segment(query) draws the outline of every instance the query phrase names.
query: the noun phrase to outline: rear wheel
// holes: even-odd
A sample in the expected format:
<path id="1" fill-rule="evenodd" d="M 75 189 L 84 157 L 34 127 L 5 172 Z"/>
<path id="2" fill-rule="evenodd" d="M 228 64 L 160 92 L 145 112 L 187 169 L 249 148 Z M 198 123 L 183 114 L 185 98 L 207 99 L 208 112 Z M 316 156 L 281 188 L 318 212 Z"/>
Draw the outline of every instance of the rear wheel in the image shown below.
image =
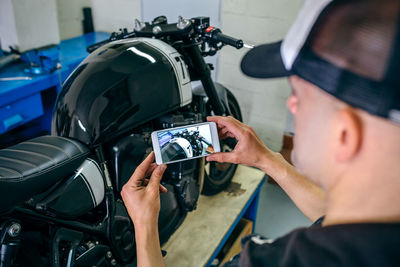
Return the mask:
<path id="1" fill-rule="evenodd" d="M 205 165 L 204 186 L 203 187 L 202 194 L 207 195 L 213 195 L 218 193 L 227 187 L 230 183 L 236 170 L 237 166 L 236 164 L 226 163 L 211 162 L 207 162 Z M 231 116 L 241 121 L 242 121 L 242 117 L 239 105 L 236 99 L 232 93 L 227 89 L 227 96 L 229 108 L 231 112 Z M 233 150 L 236 144 L 236 140 L 233 138 L 228 138 L 220 141 L 221 149 L 222 152 L 227 152 Z"/>

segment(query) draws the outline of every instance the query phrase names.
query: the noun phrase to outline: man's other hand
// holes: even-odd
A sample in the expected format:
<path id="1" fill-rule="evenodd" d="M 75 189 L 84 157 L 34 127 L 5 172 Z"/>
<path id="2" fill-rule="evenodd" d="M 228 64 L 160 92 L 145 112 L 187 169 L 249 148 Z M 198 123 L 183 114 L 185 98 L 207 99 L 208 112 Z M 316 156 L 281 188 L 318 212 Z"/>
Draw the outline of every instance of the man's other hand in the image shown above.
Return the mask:
<path id="1" fill-rule="evenodd" d="M 166 188 L 159 183 L 166 168 L 165 164 L 157 166 L 154 162 L 154 152 L 151 152 L 147 157 L 137 168 L 127 183 L 122 187 L 121 195 L 130 216 L 134 224 L 135 228 L 148 227 L 157 227 L 158 221 L 158 216 L 160 209 L 160 199 L 159 192 L 167 192 Z M 150 179 L 146 179 L 149 177 L 150 175 Z"/>

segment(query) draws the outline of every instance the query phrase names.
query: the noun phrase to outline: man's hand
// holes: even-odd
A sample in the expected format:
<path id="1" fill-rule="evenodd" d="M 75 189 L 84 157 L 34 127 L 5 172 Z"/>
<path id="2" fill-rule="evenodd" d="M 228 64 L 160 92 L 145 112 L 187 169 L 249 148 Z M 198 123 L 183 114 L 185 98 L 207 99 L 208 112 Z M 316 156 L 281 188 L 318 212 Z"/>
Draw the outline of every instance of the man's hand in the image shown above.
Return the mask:
<path id="1" fill-rule="evenodd" d="M 265 170 L 266 165 L 269 165 L 267 160 L 275 160 L 276 154 L 269 150 L 251 127 L 229 116 L 230 117 L 213 116 L 206 119 L 211 122 L 215 122 L 217 125 L 220 139 L 224 139 L 229 137 L 237 139 L 237 143 L 232 152 L 226 152 L 216 153 L 207 157 L 207 161 L 228 162 L 238 164 L 243 164 L 249 166 L 253 166 Z"/>
<path id="2" fill-rule="evenodd" d="M 160 200 L 159 191 L 164 192 L 168 190 L 159 183 L 166 168 L 165 164 L 158 166 L 154 163 L 154 153 L 152 152 L 136 169 L 130 179 L 123 187 L 121 194 L 128 212 L 134 224 L 135 230 L 135 236 L 137 252 L 137 266 L 146 267 L 158 267 L 165 266 L 163 260 L 159 241 L 158 224 L 158 217 L 160 209 Z M 151 175 L 150 179 L 146 178 Z"/>
<path id="3" fill-rule="evenodd" d="M 145 160 L 138 166 L 128 182 L 122 187 L 121 195 L 129 214 L 133 221 L 135 228 L 139 228 L 143 226 L 149 226 L 156 227 L 158 223 L 158 216 L 160 208 L 160 202 L 159 191 L 166 192 L 166 188 L 160 184 L 161 179 L 166 167 L 165 164 L 157 166 L 154 162 L 154 152 L 151 152 Z M 151 175 L 150 179 L 147 178 Z"/>
<path id="4" fill-rule="evenodd" d="M 237 143 L 233 151 L 229 152 L 216 153 L 207 157 L 208 161 L 228 162 L 233 163 L 256 167 L 264 171 L 276 181 L 285 191 L 303 213 L 313 221 L 321 217 L 325 211 L 325 194 L 321 188 L 311 182 L 297 171 L 294 167 L 285 160 L 281 154 L 269 150 L 260 139 L 252 128 L 231 117 L 223 117 L 216 116 L 207 118 L 208 121 L 212 121 L 217 123 L 220 138 L 223 139 L 228 137 L 235 138 Z"/>

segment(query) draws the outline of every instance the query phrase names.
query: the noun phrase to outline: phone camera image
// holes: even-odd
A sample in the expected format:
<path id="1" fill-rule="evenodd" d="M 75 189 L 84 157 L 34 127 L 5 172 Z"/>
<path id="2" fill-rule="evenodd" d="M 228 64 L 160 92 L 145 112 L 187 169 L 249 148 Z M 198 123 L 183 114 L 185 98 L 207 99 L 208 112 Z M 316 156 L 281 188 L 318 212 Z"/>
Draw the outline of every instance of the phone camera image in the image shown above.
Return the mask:
<path id="1" fill-rule="evenodd" d="M 161 152 L 162 161 L 167 162 L 191 158 L 201 156 L 206 156 L 210 154 L 214 153 L 214 148 L 212 144 L 212 140 L 211 133 L 209 125 L 205 124 L 207 125 L 202 125 L 185 128 L 175 129 L 167 131 L 158 132 L 157 135 Z"/>

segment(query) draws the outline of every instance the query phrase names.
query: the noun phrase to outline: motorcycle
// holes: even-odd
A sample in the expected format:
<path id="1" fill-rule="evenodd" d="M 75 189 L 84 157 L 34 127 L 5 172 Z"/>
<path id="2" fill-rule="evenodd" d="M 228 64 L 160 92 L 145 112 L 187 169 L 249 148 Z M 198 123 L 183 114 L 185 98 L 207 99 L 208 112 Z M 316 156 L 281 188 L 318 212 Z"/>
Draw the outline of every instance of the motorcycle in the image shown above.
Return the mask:
<path id="1" fill-rule="evenodd" d="M 166 17 L 160 15 L 150 23 L 136 20 L 134 31 L 129 32 L 125 29 L 112 34 L 108 40 L 87 48 L 91 53 L 73 72 L 66 80 L 57 98 L 52 119 L 52 135 L 38 137 L 4 149 L 0 150 L 0 204 L 1 266 L 123 266 L 134 261 L 136 251 L 133 226 L 120 196 L 120 191 L 135 169 L 152 150 L 150 134 L 155 130 L 204 122 L 207 115 L 230 115 L 241 120 L 240 108 L 233 94 L 221 84 L 213 82 L 210 75 L 212 66 L 205 62 L 204 57 L 213 55 L 225 45 L 243 48 L 243 41 L 222 34 L 220 30 L 210 26 L 208 17 L 198 17 L 187 20 L 180 17 L 177 23 L 168 23 Z M 203 158 L 169 164 L 162 181 L 168 192 L 161 195 L 161 208 L 159 216 L 160 242 L 164 243 L 183 221 L 187 213 L 195 209 L 200 192 L 207 195 L 214 194 L 222 190 L 230 183 L 237 166 L 233 164 L 206 163 Z M 221 140 L 221 150 L 226 151 L 233 149 L 236 143 L 234 139 Z M 197 146 L 203 146 L 193 135 L 187 137 Z M 192 88 L 192 81 L 200 81 L 202 85 Z"/>

